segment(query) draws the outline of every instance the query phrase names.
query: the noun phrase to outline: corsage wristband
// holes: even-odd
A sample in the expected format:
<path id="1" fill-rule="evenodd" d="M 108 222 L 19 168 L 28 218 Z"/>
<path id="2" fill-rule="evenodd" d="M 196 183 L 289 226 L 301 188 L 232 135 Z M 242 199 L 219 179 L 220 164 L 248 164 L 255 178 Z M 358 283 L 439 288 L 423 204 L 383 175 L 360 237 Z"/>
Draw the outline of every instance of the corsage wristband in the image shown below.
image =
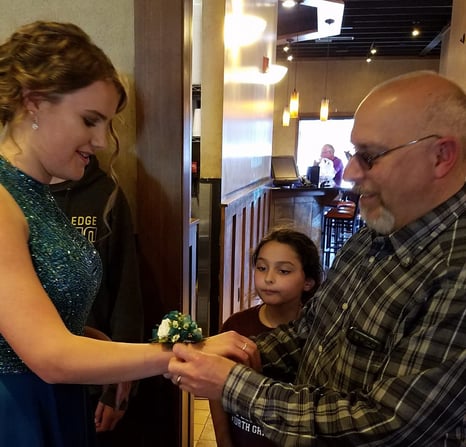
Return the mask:
<path id="1" fill-rule="evenodd" d="M 160 324 L 156 325 L 152 332 L 152 337 L 149 341 L 152 343 L 165 343 L 190 342 L 194 343 L 202 340 L 202 329 L 198 327 L 197 323 L 188 314 L 184 314 L 176 310 L 174 310 L 165 315 Z"/>

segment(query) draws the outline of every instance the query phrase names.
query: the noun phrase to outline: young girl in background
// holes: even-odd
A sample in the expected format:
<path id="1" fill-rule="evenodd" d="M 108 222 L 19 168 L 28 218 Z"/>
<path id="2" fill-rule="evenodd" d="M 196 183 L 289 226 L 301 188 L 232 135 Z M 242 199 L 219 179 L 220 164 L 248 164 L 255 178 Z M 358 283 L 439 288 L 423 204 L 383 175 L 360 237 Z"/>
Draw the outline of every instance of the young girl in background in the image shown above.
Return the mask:
<path id="1" fill-rule="evenodd" d="M 318 250 L 316 246 L 309 237 L 302 233 L 291 229 L 276 229 L 263 238 L 252 255 L 252 262 L 254 269 L 254 281 L 256 292 L 263 303 L 236 313 L 226 320 L 222 327 L 222 332 L 233 330 L 245 336 L 254 336 L 273 329 L 282 324 L 286 324 L 298 317 L 303 305 L 313 296 L 321 281 L 321 268 Z M 218 447 L 263 447 L 276 445 L 263 436 L 261 427 L 239 416 L 224 412 L 220 402 L 211 400 L 210 405 Z"/>

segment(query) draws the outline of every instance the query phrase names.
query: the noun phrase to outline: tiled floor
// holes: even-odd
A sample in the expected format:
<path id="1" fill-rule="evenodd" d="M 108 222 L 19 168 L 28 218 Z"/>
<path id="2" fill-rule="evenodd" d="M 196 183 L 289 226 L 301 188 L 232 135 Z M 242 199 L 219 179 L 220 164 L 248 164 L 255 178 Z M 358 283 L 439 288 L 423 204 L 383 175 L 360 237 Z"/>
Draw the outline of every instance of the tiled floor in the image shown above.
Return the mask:
<path id="1" fill-rule="evenodd" d="M 194 406 L 194 447 L 217 447 L 214 429 L 210 414 L 209 403 L 207 399 L 195 399 Z"/>

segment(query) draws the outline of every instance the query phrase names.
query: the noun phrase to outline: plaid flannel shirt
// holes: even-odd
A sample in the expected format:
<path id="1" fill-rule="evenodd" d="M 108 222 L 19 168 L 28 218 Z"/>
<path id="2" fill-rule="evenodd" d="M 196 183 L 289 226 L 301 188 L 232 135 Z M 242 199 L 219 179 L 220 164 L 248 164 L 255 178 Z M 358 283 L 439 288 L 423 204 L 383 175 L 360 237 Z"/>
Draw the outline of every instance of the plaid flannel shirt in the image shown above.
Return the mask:
<path id="1" fill-rule="evenodd" d="M 315 297 L 306 307 L 302 318 L 256 339 L 262 357 L 264 376 L 242 365 L 236 365 L 230 373 L 223 391 L 223 405 L 227 411 L 240 414 L 263 425 L 266 436 L 281 446 L 379 446 L 388 447 L 465 446 L 466 360 L 466 187 L 427 215 L 388 236 L 380 236 L 365 228 L 351 238 L 337 256 L 325 282 Z M 289 382 L 276 381 L 277 377 L 290 377 Z"/>

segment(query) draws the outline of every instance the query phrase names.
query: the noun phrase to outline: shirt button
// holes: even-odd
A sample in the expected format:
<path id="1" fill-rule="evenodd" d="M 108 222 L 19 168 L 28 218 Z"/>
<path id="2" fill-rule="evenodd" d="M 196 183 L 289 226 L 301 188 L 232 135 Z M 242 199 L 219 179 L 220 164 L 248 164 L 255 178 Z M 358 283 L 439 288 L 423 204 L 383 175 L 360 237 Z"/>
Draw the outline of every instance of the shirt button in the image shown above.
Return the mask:
<path id="1" fill-rule="evenodd" d="M 401 265 L 404 267 L 408 267 L 411 263 L 412 260 L 410 256 L 403 258 L 401 261 Z"/>
<path id="2" fill-rule="evenodd" d="M 319 345 L 318 348 L 319 353 L 321 353 L 323 350 L 323 346 L 321 345 Z"/>
<path id="3" fill-rule="evenodd" d="M 346 302 L 342 304 L 342 308 L 343 310 L 347 310 L 348 308 L 348 303 Z"/>

